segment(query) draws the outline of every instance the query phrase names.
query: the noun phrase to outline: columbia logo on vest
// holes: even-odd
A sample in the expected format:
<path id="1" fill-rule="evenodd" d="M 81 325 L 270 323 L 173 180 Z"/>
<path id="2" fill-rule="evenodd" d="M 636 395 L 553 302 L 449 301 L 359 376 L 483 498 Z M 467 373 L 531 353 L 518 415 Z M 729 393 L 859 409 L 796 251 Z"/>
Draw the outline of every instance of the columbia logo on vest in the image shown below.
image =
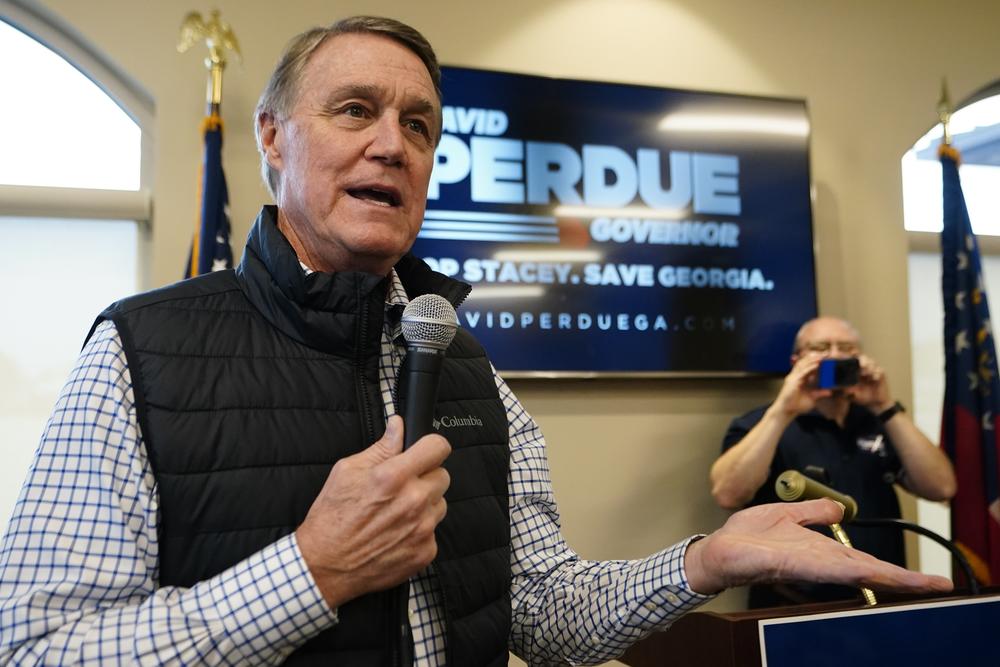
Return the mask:
<path id="1" fill-rule="evenodd" d="M 477 416 L 469 415 L 464 417 L 448 416 L 444 416 L 439 419 L 435 418 L 432 422 L 434 429 L 439 431 L 445 429 L 466 426 L 482 427 L 483 423 Z"/>

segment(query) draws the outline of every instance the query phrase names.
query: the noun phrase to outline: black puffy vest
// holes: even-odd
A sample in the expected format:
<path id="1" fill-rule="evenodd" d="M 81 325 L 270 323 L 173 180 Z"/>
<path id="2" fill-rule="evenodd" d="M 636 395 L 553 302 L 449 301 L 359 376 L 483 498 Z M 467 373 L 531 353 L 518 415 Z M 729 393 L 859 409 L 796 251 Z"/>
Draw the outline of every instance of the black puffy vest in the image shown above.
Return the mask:
<path id="1" fill-rule="evenodd" d="M 265 206 L 250 232 L 244 257 L 236 270 L 217 272 L 116 302 L 99 316 L 115 322 L 127 356 L 144 443 L 159 486 L 159 585 L 188 586 L 213 576 L 291 532 L 301 523 L 336 460 L 362 450 L 381 436 L 385 426 L 377 373 L 387 280 L 363 273 L 303 274 L 293 251 L 275 225 L 275 208 Z M 450 666 L 506 665 L 510 614 L 510 548 L 507 485 L 509 461 L 506 418 L 485 353 L 472 336 L 461 330 L 447 351 L 435 415 L 440 420 L 464 425 L 443 431 L 454 449 L 445 464 L 452 481 L 446 495 L 449 511 L 436 532 L 439 554 L 433 565 L 442 592 Z M 338 608 L 339 624 L 307 642 L 285 664 L 392 665 L 400 663 L 400 619 L 405 618 L 406 585 L 393 590 L 364 596 Z M 409 255 L 395 267 L 410 297 L 434 291 L 457 303 L 469 288 L 434 272 Z"/>

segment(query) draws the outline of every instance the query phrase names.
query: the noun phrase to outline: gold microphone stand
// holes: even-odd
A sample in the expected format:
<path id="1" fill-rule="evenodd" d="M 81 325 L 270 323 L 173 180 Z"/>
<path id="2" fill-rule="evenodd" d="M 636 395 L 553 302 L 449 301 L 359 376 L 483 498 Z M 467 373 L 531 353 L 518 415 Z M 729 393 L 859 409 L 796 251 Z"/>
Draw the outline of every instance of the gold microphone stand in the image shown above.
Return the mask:
<path id="1" fill-rule="evenodd" d="M 853 519 L 857 512 L 857 503 L 853 499 L 809 478 L 794 470 L 786 470 L 776 479 L 775 490 L 778 497 L 787 502 L 824 497 L 835 500 L 845 507 L 845 520 Z M 846 532 L 838 521 L 828 526 L 836 540 L 848 548 L 854 548 Z M 860 591 L 867 606 L 875 606 L 877 602 L 874 592 L 869 588 L 861 587 Z"/>

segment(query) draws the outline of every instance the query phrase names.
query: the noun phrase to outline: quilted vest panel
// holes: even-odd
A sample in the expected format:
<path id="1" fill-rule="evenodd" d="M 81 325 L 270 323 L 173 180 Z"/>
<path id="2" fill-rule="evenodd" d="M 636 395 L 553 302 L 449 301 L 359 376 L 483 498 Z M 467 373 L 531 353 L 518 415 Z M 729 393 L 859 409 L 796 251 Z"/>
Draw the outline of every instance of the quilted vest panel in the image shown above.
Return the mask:
<path id="1" fill-rule="evenodd" d="M 378 385 L 378 357 L 385 291 L 375 279 L 342 275 L 326 297 L 325 321 L 314 317 L 309 326 L 321 321 L 322 350 L 307 335 L 297 336 L 296 309 L 282 303 L 281 281 L 289 279 L 273 261 L 285 249 L 269 247 L 285 239 L 261 226 L 269 224 L 264 211 L 254 227 L 240 270 L 215 273 L 116 303 L 100 316 L 115 321 L 128 358 L 144 441 L 158 481 L 160 500 L 160 585 L 188 586 L 217 574 L 290 532 L 301 522 L 337 459 L 358 452 L 383 434 L 384 421 Z M 461 331 L 448 351 L 435 417 L 454 450 L 445 465 L 451 476 L 447 517 L 438 527 L 439 554 L 434 564 L 444 599 L 450 665 L 505 665 L 510 618 L 510 551 L 506 485 L 508 466 L 507 423 L 484 351 L 470 335 Z M 308 642 L 286 664 L 315 664 L 392 665 L 406 587 L 365 596 L 340 607 L 338 625 Z M 399 269 L 412 296 L 419 293 L 421 267 L 411 263 Z"/>

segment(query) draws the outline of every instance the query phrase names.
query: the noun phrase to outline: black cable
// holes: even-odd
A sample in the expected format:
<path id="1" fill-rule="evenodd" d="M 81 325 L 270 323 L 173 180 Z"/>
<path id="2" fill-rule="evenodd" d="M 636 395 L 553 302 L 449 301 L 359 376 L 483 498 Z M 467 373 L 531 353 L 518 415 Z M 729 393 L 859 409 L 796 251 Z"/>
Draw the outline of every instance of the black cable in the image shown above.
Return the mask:
<path id="1" fill-rule="evenodd" d="M 912 531 L 929 538 L 947 549 L 959 565 L 968 580 L 971 594 L 975 596 L 980 593 L 979 586 L 972 572 L 971 566 L 966 558 L 953 542 L 930 530 L 917 524 L 900 519 L 855 519 L 848 525 L 862 527 L 895 527 Z"/>

